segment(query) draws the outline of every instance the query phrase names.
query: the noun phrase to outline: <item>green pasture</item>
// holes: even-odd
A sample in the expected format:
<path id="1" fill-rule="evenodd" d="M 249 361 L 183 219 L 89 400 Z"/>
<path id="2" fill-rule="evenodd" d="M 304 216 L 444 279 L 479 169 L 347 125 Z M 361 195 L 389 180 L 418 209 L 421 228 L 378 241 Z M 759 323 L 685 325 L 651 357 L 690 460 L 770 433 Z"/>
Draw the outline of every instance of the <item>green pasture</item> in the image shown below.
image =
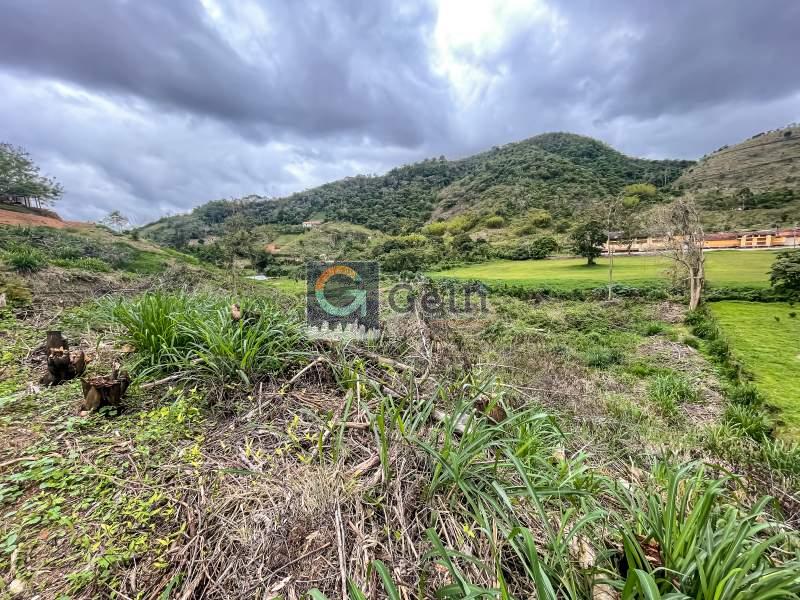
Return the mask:
<path id="1" fill-rule="evenodd" d="M 731 343 L 735 354 L 755 377 L 755 383 L 767 398 L 769 403 L 779 409 L 781 418 L 785 423 L 784 432 L 793 437 L 800 437 L 800 347 L 800 307 L 792 307 L 785 303 L 757 303 L 738 301 L 723 301 L 709 304 L 711 309 Z"/>
<path id="2" fill-rule="evenodd" d="M 499 260 L 430 273 L 431 277 L 464 279 L 531 287 L 546 287 L 568 289 L 597 287 L 608 284 L 608 258 L 600 257 L 596 266 L 587 266 L 585 259 L 575 258 L 521 261 Z M 706 275 L 710 287 L 767 287 L 769 283 L 768 273 L 775 256 L 775 251 L 719 251 L 706 253 Z M 631 285 L 651 284 L 666 281 L 672 260 L 664 256 L 615 256 L 614 261 L 614 282 Z"/>

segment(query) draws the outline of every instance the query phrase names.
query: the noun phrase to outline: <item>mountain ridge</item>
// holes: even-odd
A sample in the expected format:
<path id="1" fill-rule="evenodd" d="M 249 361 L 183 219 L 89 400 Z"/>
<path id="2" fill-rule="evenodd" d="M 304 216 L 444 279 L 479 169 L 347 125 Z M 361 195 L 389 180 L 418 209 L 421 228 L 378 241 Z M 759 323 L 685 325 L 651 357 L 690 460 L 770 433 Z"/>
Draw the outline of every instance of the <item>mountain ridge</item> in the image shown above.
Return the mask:
<path id="1" fill-rule="evenodd" d="M 586 203 L 617 192 L 628 183 L 651 182 L 665 190 L 694 161 L 680 160 L 652 160 L 630 157 L 593 138 L 565 132 L 551 132 L 510 143 L 459 159 L 432 158 L 397 167 L 377 176 L 356 175 L 331 182 L 278 199 L 259 199 L 246 202 L 213 201 L 197 207 L 190 214 L 163 218 L 140 229 L 142 234 L 162 243 L 177 246 L 218 233 L 226 220 L 236 212 L 256 225 L 272 224 L 297 225 L 312 218 L 348 222 L 393 234 L 418 230 L 429 221 L 472 211 L 510 215 L 535 209 L 550 211 L 557 218 L 569 218 Z"/>

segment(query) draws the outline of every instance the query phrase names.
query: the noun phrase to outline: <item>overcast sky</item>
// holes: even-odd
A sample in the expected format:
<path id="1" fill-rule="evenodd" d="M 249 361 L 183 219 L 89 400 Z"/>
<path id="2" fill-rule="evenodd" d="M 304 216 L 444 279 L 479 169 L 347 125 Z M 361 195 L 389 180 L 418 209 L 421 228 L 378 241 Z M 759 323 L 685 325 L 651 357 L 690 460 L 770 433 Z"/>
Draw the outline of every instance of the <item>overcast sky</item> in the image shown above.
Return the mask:
<path id="1" fill-rule="evenodd" d="M 383 172 L 396 165 L 442 154 L 454 158 L 547 131 L 569 131 L 595 136 L 629 154 L 654 158 L 696 158 L 719 147 L 800 119 L 800 0 L 691 0 L 657 1 L 451 0 L 404 2 L 365 0 L 1 0 L 0 5 L 0 140 L 25 147 L 46 172 L 61 181 L 67 192 L 56 208 L 67 218 L 94 220 L 117 208 L 142 224 L 166 214 L 182 212 L 209 200 L 249 195 L 283 195 L 348 175 Z"/>

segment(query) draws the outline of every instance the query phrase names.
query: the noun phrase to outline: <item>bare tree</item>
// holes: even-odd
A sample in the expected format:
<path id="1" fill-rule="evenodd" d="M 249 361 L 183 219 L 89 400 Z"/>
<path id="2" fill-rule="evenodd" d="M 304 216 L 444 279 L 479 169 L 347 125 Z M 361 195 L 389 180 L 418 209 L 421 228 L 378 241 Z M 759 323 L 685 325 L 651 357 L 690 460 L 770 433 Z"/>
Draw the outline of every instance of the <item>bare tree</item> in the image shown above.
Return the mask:
<path id="1" fill-rule="evenodd" d="M 686 281 L 688 285 L 689 295 L 689 309 L 694 310 L 699 306 L 705 282 L 705 274 L 704 267 L 705 257 L 703 252 L 704 242 L 704 233 L 694 195 L 687 195 L 676 200 L 666 208 L 661 215 L 661 223 L 663 228 L 667 246 L 667 251 L 675 264 L 677 277 Z"/>
<path id="2" fill-rule="evenodd" d="M 107 215 L 101 222 L 102 224 L 106 225 L 117 232 L 121 232 L 130 226 L 130 220 L 118 210 L 114 210 Z"/>

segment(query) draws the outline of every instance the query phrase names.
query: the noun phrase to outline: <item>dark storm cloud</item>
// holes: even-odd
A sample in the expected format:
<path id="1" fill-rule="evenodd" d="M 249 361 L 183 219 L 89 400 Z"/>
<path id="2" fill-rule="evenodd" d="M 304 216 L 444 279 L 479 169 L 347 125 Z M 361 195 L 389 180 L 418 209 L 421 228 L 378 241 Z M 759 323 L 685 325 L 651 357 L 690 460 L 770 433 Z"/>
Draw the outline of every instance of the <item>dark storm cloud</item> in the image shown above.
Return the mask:
<path id="1" fill-rule="evenodd" d="M 238 127 L 240 133 L 255 140 L 287 130 L 313 136 L 344 133 L 407 146 L 419 145 L 427 136 L 444 134 L 446 85 L 430 72 L 423 35 L 436 13 L 425 3 L 404 11 L 389 3 L 364 1 L 339 3 L 334 1 L 311 4 L 290 0 L 264 3 L 269 32 L 243 56 L 221 36 L 198 1 L 174 0 L 164 2 L 113 0 L 83 0 L 77 3 L 46 0 L 9 0 L 0 7 L 0 64 L 19 71 L 76 83 L 92 90 L 131 95 L 170 108 L 220 120 Z"/>
<path id="2" fill-rule="evenodd" d="M 780 126 L 800 117 L 800 106 L 791 102 L 800 92 L 800 34 L 800 2 L 785 0 L 766 2 L 732 2 L 725 0 L 658 2 L 555 0 L 548 3 L 551 19 L 531 19 L 525 24 L 510 23 L 508 37 L 491 52 L 477 53 L 466 48 L 459 57 L 490 76 L 471 120 L 487 121 L 476 129 L 487 133 L 472 140 L 470 149 L 547 130 L 561 129 L 599 136 L 630 153 L 667 157 L 695 158 L 725 143 L 734 143 L 761 130 Z M 632 132 L 646 130 L 650 125 L 650 136 L 637 139 Z M 729 122 L 734 113 L 740 121 Z M 492 130 L 488 123 L 500 124 Z M 658 138 L 659 144 L 647 143 Z"/>
<path id="3" fill-rule="evenodd" d="M 285 194 L 348 175 L 381 172 L 400 164 L 444 153 L 453 158 L 546 131 L 565 130 L 595 136 L 628 153 L 652 157 L 695 158 L 722 145 L 800 118 L 800 2 L 793 0 L 754 2 L 719 0 L 665 2 L 565 0 L 514 1 L 478 0 L 497 4 L 475 21 L 475 4 L 459 3 L 452 12 L 439 11 L 440 0 L 401 1 L 355 0 L 0 0 L 0 139 L 25 146 L 46 172 L 62 181 L 68 193 L 57 208 L 70 218 L 97 219 L 115 207 L 143 221 L 222 197 Z M 456 22 L 456 42 L 442 54 L 436 22 L 445 15 Z"/>
<path id="4" fill-rule="evenodd" d="M 721 103 L 770 101 L 797 92 L 800 87 L 800 30 L 800 2 L 793 0 L 773 0 L 762 2 L 733 2 L 729 0 L 679 1 L 671 2 L 563 3 L 566 13 L 593 37 L 610 29 L 633 33 L 621 36 L 617 43 L 623 55 L 610 63 L 614 68 L 612 74 L 600 66 L 599 72 L 610 77 L 604 87 L 603 81 L 594 81 L 603 90 L 599 96 L 605 103 L 605 115 L 650 118 L 665 114 L 679 114 Z"/>

